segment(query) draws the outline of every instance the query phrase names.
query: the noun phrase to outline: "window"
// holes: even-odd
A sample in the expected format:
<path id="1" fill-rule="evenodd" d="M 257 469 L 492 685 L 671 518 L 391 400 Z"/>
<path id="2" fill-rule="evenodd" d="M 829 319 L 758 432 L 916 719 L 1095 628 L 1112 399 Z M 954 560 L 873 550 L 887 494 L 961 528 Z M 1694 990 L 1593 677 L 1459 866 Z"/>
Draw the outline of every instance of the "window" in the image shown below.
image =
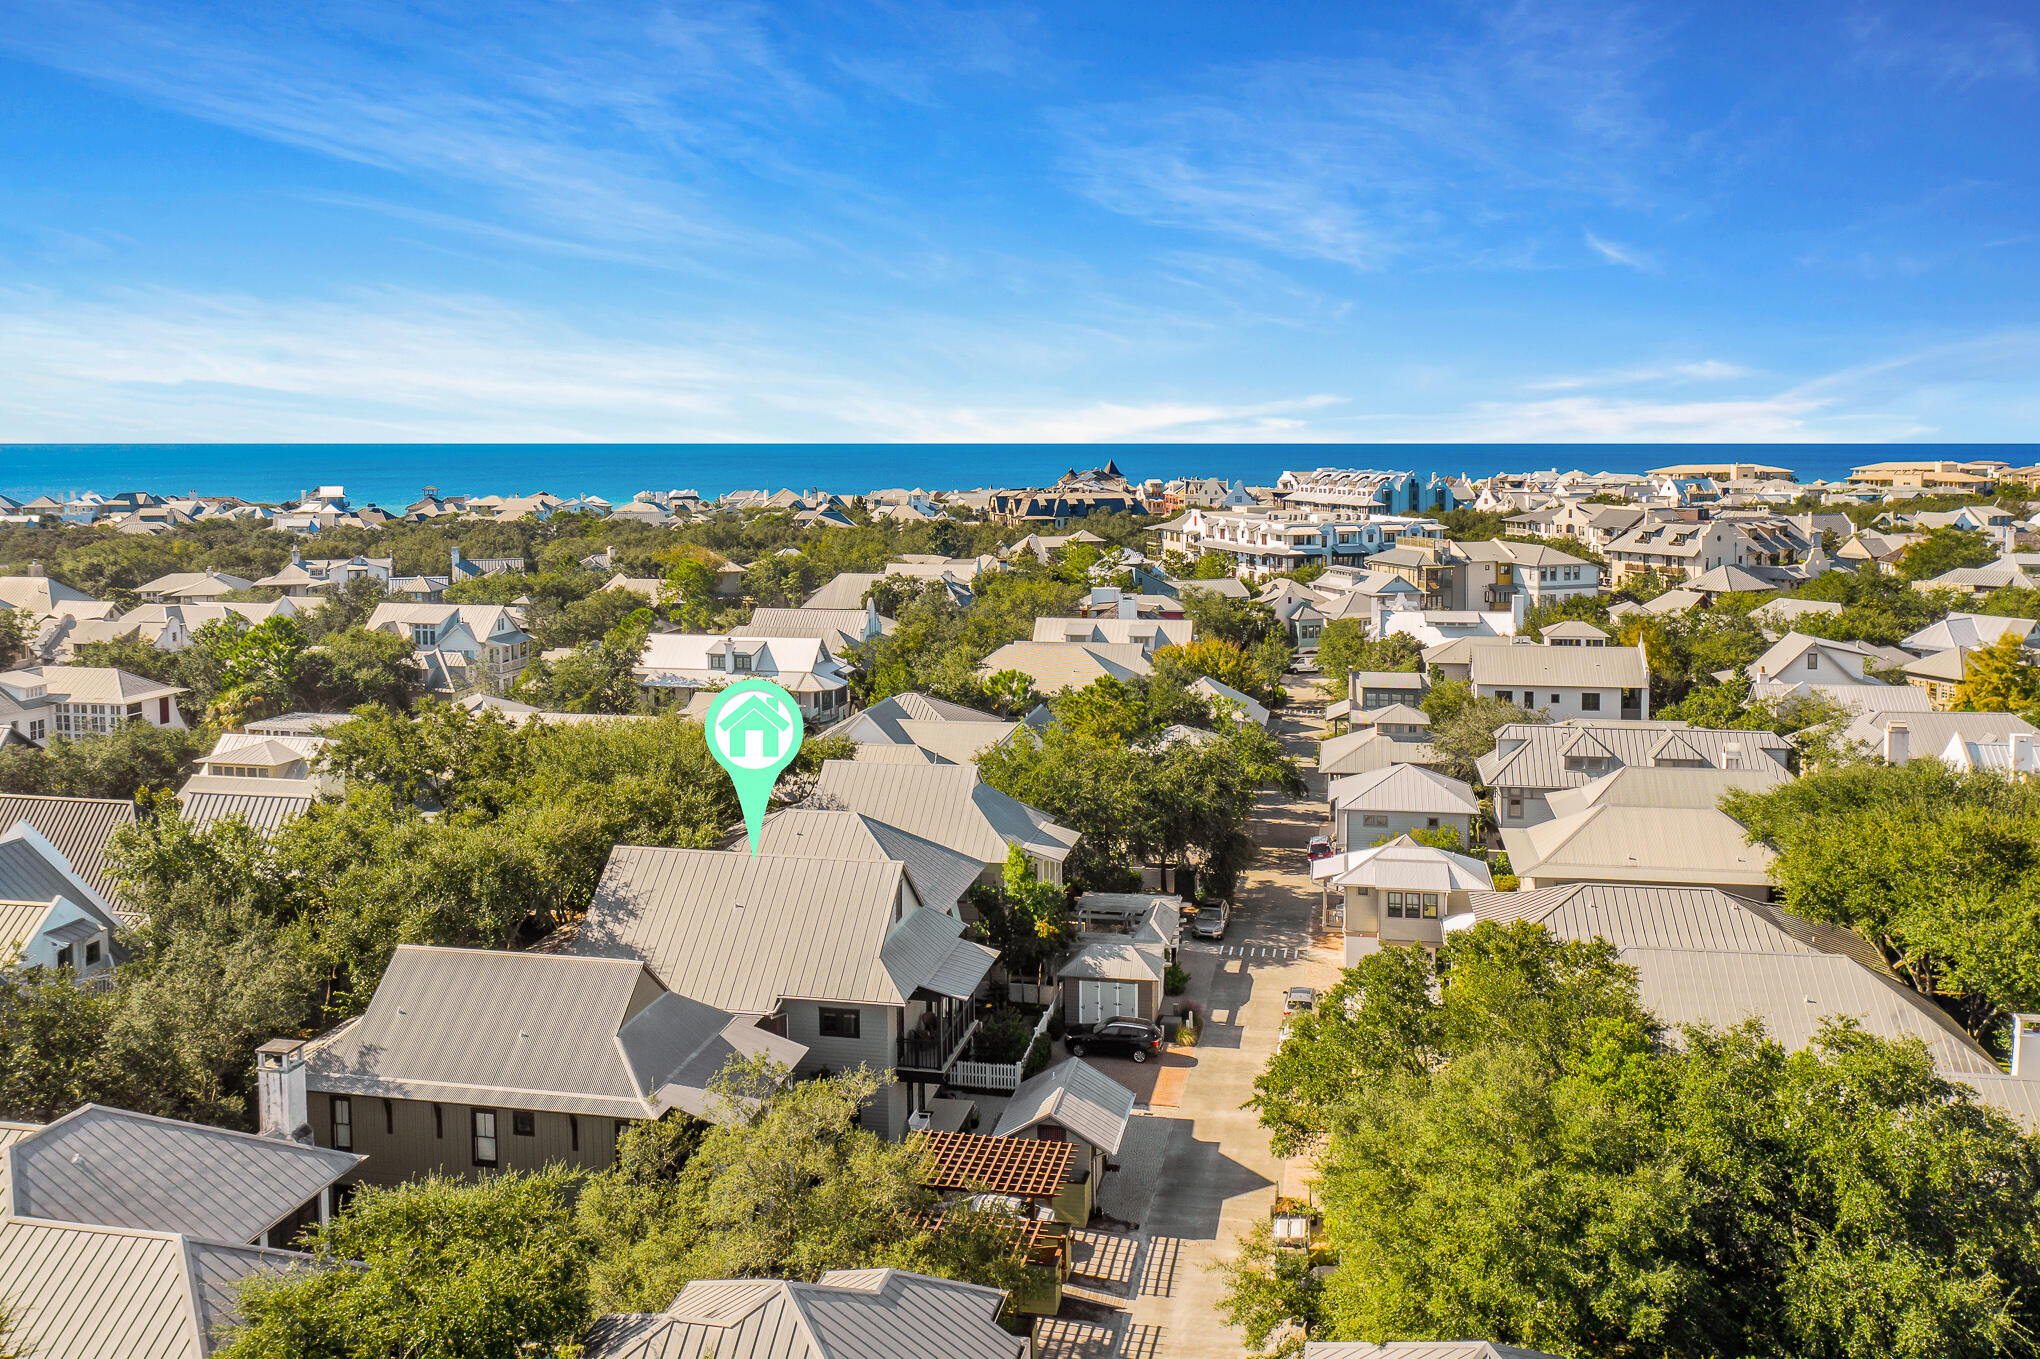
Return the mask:
<path id="1" fill-rule="evenodd" d="M 1438 829 L 1440 826 L 1440 818 L 1436 817 L 1429 817 L 1427 820 L 1427 829 Z"/>
<path id="2" fill-rule="evenodd" d="M 385 1116 L 385 1127 L 386 1135 L 394 1135 L 394 1100 L 385 1097 L 381 1102 Z"/>
<path id="3" fill-rule="evenodd" d="M 1364 813 L 1362 820 L 1364 826 L 1373 827 L 1385 827 L 1389 824 L 1387 815 L 1382 813 Z"/>
<path id="4" fill-rule="evenodd" d="M 429 647 L 435 644 L 437 640 L 436 628 L 432 625 L 414 624 L 411 628 L 414 647 Z"/>
<path id="5" fill-rule="evenodd" d="M 726 669 L 724 656 L 720 653 L 708 655 L 708 667 L 712 670 L 722 670 Z"/>
<path id="6" fill-rule="evenodd" d="M 575 1152 L 579 1152 L 580 1144 L 577 1116 L 569 1114 L 570 1149 Z"/>
<path id="7" fill-rule="evenodd" d="M 535 1137 L 535 1112 L 527 1110 L 515 1110 L 513 1114 L 513 1134 L 522 1137 Z"/>
<path id="8" fill-rule="evenodd" d="M 1507 815 L 1513 818 L 1520 818 L 1523 814 L 1523 801 L 1519 798 L 1512 798 L 1507 800 Z"/>
<path id="9" fill-rule="evenodd" d="M 443 1117 L 443 1107 L 435 1102 L 433 1109 L 434 1134 L 436 1140 L 443 1140 L 444 1136 Z"/>
<path id="10" fill-rule="evenodd" d="M 1403 894 L 1399 891 L 1390 891 L 1385 894 L 1386 898 L 1386 913 L 1389 918 L 1401 919 L 1403 915 Z"/>
<path id="11" fill-rule="evenodd" d="M 1550 702 L 1554 705 L 1562 703 L 1562 695 L 1554 692 L 1551 696 Z"/>
<path id="12" fill-rule="evenodd" d="M 95 965 L 100 961 L 102 954 L 102 947 L 98 940 L 87 941 L 85 948 L 85 962 L 87 966 Z"/>
<path id="13" fill-rule="evenodd" d="M 747 654 L 739 653 L 734 655 L 734 669 L 738 672 L 750 672 L 753 668 L 753 657 Z"/>
<path id="14" fill-rule="evenodd" d="M 1424 919 L 1437 919 L 1439 912 L 1439 894 L 1433 893 L 1424 893 L 1422 899 L 1422 911 Z M 1413 903 L 1415 894 L 1411 894 L 1411 900 Z"/>
<path id="15" fill-rule="evenodd" d="M 57 955 L 57 967 L 62 968 L 70 968 L 74 966 L 74 958 L 73 947 L 67 944 L 59 948 Z"/>
<path id="16" fill-rule="evenodd" d="M 1819 661 L 1818 651 L 1810 651 L 1805 655 L 1805 668 L 1810 671 L 1818 669 Z"/>
<path id="17" fill-rule="evenodd" d="M 833 1008 L 824 1007 L 818 1010 L 818 1033 L 823 1037 L 855 1039 L 860 1036 L 861 1013 L 855 1009 Z"/>
<path id="18" fill-rule="evenodd" d="M 1509 703 L 1514 703 L 1514 691 L 1497 691 L 1495 697 L 1504 702 Z"/>
<path id="19" fill-rule="evenodd" d="M 36 719 L 29 723 L 29 735 L 32 740 L 40 742 L 46 738 L 46 720 Z"/>
<path id="20" fill-rule="evenodd" d="M 351 1150 L 353 1142 L 351 1111 L 351 1099 L 346 1096 L 332 1096 L 330 1103 L 331 1142 L 334 1149 Z"/>
<path id="21" fill-rule="evenodd" d="M 1584 693 L 1581 698 L 1581 707 L 1583 711 L 1599 711 L 1601 707 L 1601 696 L 1597 693 Z"/>
<path id="22" fill-rule="evenodd" d="M 496 1113 L 492 1110 L 474 1109 L 472 1113 L 472 1160 L 476 1166 L 494 1167 L 497 1163 Z"/>

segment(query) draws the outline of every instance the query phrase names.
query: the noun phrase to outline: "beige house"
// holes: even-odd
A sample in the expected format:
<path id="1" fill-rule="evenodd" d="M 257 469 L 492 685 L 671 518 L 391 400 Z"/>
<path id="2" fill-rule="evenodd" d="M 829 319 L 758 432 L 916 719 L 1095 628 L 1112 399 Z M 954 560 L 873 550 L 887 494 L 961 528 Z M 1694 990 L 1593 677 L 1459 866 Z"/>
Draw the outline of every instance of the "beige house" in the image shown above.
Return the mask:
<path id="1" fill-rule="evenodd" d="M 1135 1093 L 1080 1058 L 1070 1058 L 1037 1074 L 1017 1087 L 999 1118 L 992 1136 L 1071 1144 L 1075 1152 L 1065 1172 L 1065 1189 L 1052 1204 L 1057 1217 L 1075 1228 L 1087 1227 L 1104 1177 L 1122 1147 L 1136 1101 Z"/>

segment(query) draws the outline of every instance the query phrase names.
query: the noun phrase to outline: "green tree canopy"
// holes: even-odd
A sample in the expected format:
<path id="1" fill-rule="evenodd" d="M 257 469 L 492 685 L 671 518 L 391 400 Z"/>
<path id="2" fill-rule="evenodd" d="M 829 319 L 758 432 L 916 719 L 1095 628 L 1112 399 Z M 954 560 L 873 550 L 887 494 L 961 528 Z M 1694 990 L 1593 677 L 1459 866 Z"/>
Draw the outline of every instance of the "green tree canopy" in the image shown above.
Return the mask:
<path id="1" fill-rule="evenodd" d="M 1285 1314 L 1314 1323 L 1313 1338 L 1384 1340 L 1480 1336 L 1559 1354 L 1667 1359 L 1743 1356 L 1976 1356 L 2025 1351 L 2039 1313 L 2040 1245 L 2031 1204 L 2040 1187 L 2040 1144 L 1937 1073 L 1921 1044 L 1877 1040 L 1846 1024 L 1831 1024 L 1809 1051 L 1788 1055 L 1755 1026 L 1661 1034 L 1609 944 L 1558 942 L 1536 926 L 1487 924 L 1449 936 L 1435 968 L 1420 950 L 1388 950 L 1363 960 L 1297 1026 L 1256 1085 L 1256 1101 L 1280 1148 L 1324 1137 L 1317 1194 L 1335 1267 L 1322 1282 L 1280 1267 L 1254 1239 L 1230 1270 L 1226 1308 L 1258 1344 Z"/>

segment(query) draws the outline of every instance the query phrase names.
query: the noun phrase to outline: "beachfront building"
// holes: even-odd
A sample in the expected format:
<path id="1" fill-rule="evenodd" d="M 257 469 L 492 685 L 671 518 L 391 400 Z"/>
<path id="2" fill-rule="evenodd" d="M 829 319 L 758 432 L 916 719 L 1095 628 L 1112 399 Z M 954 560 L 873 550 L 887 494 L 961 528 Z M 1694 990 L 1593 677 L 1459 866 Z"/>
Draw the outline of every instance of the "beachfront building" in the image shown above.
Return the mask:
<path id="1" fill-rule="evenodd" d="M 1853 468 L 1848 479 L 1851 485 L 1867 487 L 1900 488 L 1963 494 L 1985 494 L 1993 490 L 2000 476 L 2010 465 L 1996 461 L 1894 460 L 1873 463 Z"/>
<path id="2" fill-rule="evenodd" d="M 1413 538 L 1443 538 L 1443 527 L 1434 520 L 1354 512 L 1340 513 L 1295 510 L 1226 512 L 1193 508 L 1177 519 L 1156 527 L 1162 552 L 1182 554 L 1194 559 L 1210 552 L 1229 558 L 1235 575 L 1252 578 L 1294 571 L 1305 566 L 1364 566 L 1376 554 Z"/>
<path id="3" fill-rule="evenodd" d="M 1308 471 L 1283 471 L 1274 488 L 1277 499 L 1285 506 L 1330 514 L 1391 515 L 1417 515 L 1429 510 L 1449 510 L 1456 507 L 1455 482 L 1436 473 L 1422 479 L 1416 472 L 1321 468 Z"/>

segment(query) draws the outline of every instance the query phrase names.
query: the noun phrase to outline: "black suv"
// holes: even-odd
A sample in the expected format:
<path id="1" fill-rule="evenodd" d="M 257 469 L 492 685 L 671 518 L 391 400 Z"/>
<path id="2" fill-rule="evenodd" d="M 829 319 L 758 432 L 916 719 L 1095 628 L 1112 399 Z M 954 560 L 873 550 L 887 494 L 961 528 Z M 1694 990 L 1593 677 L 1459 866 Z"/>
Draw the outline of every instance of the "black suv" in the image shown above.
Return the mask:
<path id="1" fill-rule="evenodd" d="M 1161 1028 L 1151 1022 L 1134 1018 L 1114 1018 L 1085 1031 L 1073 1031 L 1065 1038 L 1070 1055 L 1080 1058 L 1088 1053 L 1124 1055 L 1137 1063 L 1144 1063 L 1161 1051 L 1163 1040 Z"/>

